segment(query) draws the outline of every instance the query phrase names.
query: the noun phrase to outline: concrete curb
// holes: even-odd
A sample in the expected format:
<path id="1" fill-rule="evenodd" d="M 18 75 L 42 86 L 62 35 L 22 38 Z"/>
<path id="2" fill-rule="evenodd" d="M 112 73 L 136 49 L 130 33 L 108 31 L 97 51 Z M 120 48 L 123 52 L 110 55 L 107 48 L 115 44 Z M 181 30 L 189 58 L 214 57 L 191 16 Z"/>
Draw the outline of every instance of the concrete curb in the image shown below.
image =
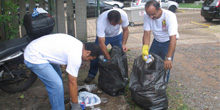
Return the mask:
<path id="1" fill-rule="evenodd" d="M 220 25 L 212 25 L 214 26 L 210 26 L 210 27 L 218 29 L 220 29 Z M 219 31 L 218 30 L 218 32 L 219 32 Z"/>
<path id="2" fill-rule="evenodd" d="M 201 10 L 201 8 L 178 8 L 178 9 L 191 10 Z"/>

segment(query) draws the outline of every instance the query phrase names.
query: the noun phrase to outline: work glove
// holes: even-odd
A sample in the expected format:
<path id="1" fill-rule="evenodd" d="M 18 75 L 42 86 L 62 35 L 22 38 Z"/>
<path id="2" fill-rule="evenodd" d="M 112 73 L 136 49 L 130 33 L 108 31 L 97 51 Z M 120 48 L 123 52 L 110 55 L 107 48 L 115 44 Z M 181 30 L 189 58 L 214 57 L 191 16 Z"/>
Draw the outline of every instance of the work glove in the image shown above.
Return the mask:
<path id="1" fill-rule="evenodd" d="M 71 110 L 83 110 L 80 105 L 79 103 L 74 103 L 70 102 L 71 106 Z"/>
<path id="2" fill-rule="evenodd" d="M 142 59 L 145 61 L 147 61 L 147 57 L 149 53 L 148 54 L 149 48 L 149 46 L 147 45 L 143 45 L 142 50 Z"/>

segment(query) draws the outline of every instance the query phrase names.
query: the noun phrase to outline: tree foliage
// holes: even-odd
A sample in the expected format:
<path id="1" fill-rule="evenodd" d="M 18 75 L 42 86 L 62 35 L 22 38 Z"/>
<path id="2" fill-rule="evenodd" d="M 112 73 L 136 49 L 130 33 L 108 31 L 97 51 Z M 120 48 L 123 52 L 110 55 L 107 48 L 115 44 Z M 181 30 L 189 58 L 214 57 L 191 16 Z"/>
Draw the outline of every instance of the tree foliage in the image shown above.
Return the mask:
<path id="1" fill-rule="evenodd" d="M 19 32 L 19 27 L 17 26 L 19 26 L 17 23 L 16 25 L 14 20 L 19 20 L 19 17 L 17 13 L 18 13 L 17 8 L 18 10 L 18 5 L 11 0 L 3 0 L 2 8 L 2 12 L 0 16 L 0 25 L 3 25 L 4 27 L 5 35 L 7 39 L 11 39 L 16 38 Z"/>

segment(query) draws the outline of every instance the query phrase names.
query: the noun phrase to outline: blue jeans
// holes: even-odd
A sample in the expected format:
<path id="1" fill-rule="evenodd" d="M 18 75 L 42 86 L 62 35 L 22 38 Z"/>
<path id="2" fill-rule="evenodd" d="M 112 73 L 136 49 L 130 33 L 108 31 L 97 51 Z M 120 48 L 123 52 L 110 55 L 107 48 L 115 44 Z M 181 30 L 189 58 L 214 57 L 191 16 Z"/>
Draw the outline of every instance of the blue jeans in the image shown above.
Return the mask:
<path id="1" fill-rule="evenodd" d="M 118 46 L 122 48 L 122 34 L 121 32 L 118 36 L 112 37 L 105 37 L 105 45 L 108 46 L 106 45 L 111 44 L 111 46 Z M 90 61 L 90 68 L 88 76 L 93 77 L 95 77 L 98 71 L 98 63 L 99 59 L 97 58 L 95 59 Z M 99 45 L 98 41 L 98 37 L 97 36 L 95 42 L 98 46 Z"/>
<path id="2" fill-rule="evenodd" d="M 60 65 L 52 64 L 48 63 L 40 64 L 33 64 L 25 60 L 24 61 L 25 65 L 35 73 L 44 84 L 48 93 L 50 102 L 52 109 L 53 110 L 65 110 L 64 99 L 64 90 L 62 78 Z"/>
<path id="3" fill-rule="evenodd" d="M 150 51 L 149 52 L 157 54 L 159 56 L 164 60 L 165 60 L 165 58 L 168 52 L 170 41 L 164 42 L 159 42 L 154 39 L 152 44 L 150 48 Z M 167 75 L 167 81 L 168 83 L 170 72 L 170 70 L 168 70 Z M 174 53 L 173 53 L 172 57 L 172 61 L 173 61 Z"/>

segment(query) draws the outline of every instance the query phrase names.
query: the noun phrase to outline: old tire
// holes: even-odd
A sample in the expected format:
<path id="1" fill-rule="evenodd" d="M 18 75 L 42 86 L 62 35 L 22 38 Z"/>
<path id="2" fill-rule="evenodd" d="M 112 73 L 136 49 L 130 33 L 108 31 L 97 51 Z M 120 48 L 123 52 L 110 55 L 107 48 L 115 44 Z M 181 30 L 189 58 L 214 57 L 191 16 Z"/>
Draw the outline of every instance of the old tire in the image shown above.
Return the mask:
<path id="1" fill-rule="evenodd" d="M 14 76 L 13 80 L 9 82 L 1 84 L 0 88 L 5 91 L 8 92 L 12 93 L 21 92 L 25 90 L 31 86 L 36 81 L 37 77 L 37 75 L 27 68 L 24 63 L 22 58 L 18 60 L 16 60 L 16 63 L 12 61 L 13 62 L 7 62 L 7 66 L 10 70 Z"/>
<path id="2" fill-rule="evenodd" d="M 171 6 L 170 6 L 168 10 L 169 10 L 174 13 L 175 12 L 176 12 L 177 7 L 173 5 Z"/>
<path id="3" fill-rule="evenodd" d="M 212 18 L 206 18 L 204 17 L 205 20 L 209 22 L 213 20 Z"/>
<path id="4" fill-rule="evenodd" d="M 115 4 L 112 6 L 115 8 L 119 8 L 119 5 Z"/>
<path id="5" fill-rule="evenodd" d="M 130 22 L 129 25 L 130 26 L 134 27 L 133 26 L 135 25 L 134 22 Z"/>

